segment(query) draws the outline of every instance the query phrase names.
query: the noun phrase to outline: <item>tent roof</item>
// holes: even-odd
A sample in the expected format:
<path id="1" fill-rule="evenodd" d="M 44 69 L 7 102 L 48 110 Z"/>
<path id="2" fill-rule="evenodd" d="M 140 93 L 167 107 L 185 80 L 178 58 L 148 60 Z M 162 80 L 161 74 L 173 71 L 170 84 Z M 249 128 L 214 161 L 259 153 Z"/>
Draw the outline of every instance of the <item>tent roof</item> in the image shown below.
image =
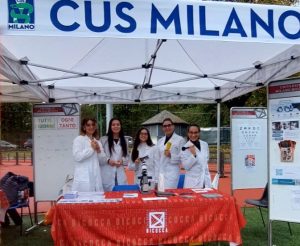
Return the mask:
<path id="1" fill-rule="evenodd" d="M 93 38 L 81 40 L 77 38 L 63 37 L 22 37 L 2 37 L 1 42 L 1 59 L 8 66 L 0 69 L 7 79 L 6 84 L 14 83 L 13 87 L 17 88 L 25 101 L 44 101 L 67 102 L 90 103 L 167 103 L 171 102 L 186 103 L 214 103 L 218 100 L 225 101 L 252 91 L 267 84 L 271 81 L 285 78 L 300 71 L 300 45 L 245 43 L 236 43 L 215 41 L 171 40 L 160 43 L 160 40 L 104 38 L 100 39 Z M 8 87 L 2 87 L 2 96 L 1 101 L 20 101 L 20 97 L 16 97 Z M 19 61 L 25 57 L 29 60 L 27 64 L 21 65 Z M 22 42 L 32 44 L 23 48 Z M 155 51 L 157 43 L 161 46 Z M 8 55 L 11 50 L 14 56 Z M 156 55 L 155 61 L 151 56 Z"/>
<path id="2" fill-rule="evenodd" d="M 3 33 L 0 42 L 0 73 L 1 91 L 0 100 L 8 102 L 24 101 L 43 102 L 75 102 L 84 104 L 91 103 L 179 103 L 212 103 L 229 100 L 252 91 L 266 85 L 271 81 L 283 79 L 300 71 L 300 48 L 299 39 L 289 43 L 241 42 L 240 41 L 183 39 L 136 38 L 125 35 L 121 37 L 87 37 L 39 35 L 30 35 L 29 31 L 22 35 L 11 35 Z M 219 6 L 228 6 L 223 3 Z M 173 0 L 172 5 L 177 1 Z"/>
<path id="3" fill-rule="evenodd" d="M 170 118 L 173 122 L 175 124 L 188 124 L 187 122 L 183 120 L 179 117 L 166 110 L 163 110 L 163 111 L 159 113 L 142 123 L 142 125 L 147 125 L 162 124 L 163 120 L 167 118 Z"/>

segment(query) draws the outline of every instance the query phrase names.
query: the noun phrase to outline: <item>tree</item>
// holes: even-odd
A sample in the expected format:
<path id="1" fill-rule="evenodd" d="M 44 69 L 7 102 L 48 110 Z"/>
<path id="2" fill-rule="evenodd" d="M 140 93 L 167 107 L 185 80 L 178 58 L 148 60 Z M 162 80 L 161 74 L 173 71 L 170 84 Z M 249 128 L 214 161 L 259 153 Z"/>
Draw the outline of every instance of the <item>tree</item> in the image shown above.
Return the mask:
<path id="1" fill-rule="evenodd" d="M 32 103 L 2 103 L 0 106 L 1 110 L 0 114 L 1 124 L 1 139 L 4 139 L 20 145 L 27 137 L 31 136 L 32 122 Z"/>

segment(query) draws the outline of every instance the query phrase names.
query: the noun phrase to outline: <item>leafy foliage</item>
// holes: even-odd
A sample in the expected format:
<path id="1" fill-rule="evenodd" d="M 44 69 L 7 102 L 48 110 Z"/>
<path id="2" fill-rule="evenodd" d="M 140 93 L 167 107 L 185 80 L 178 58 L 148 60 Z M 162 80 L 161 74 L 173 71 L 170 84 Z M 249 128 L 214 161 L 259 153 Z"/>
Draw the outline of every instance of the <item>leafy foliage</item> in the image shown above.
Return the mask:
<path id="1" fill-rule="evenodd" d="M 252 107 L 257 107 L 261 106 L 262 107 L 266 107 L 267 105 L 267 92 L 265 87 L 263 88 L 261 88 L 251 93 L 249 97 L 245 103 L 245 106 Z"/>
<path id="2" fill-rule="evenodd" d="M 31 136 L 32 124 L 32 104 L 28 103 L 2 103 L 0 106 L 1 134 L 0 138 L 20 145 L 26 138 Z"/>

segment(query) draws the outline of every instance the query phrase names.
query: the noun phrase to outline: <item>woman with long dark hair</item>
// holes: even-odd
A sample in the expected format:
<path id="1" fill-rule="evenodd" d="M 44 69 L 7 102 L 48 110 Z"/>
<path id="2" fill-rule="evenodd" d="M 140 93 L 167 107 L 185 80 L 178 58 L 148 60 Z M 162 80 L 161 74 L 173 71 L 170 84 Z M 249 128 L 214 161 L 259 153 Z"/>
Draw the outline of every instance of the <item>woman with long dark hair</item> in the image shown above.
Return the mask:
<path id="1" fill-rule="evenodd" d="M 112 191 L 113 187 L 117 185 L 127 184 L 127 179 L 124 167 L 128 164 L 128 149 L 122 126 L 121 120 L 117 118 L 112 118 L 109 123 L 109 125 L 107 134 L 100 139 L 107 157 L 106 161 L 101 163 L 101 170 L 103 185 L 105 191 Z"/>
<path id="2" fill-rule="evenodd" d="M 128 168 L 135 171 L 135 183 L 139 184 L 139 180 L 138 177 L 140 177 L 142 173 L 142 165 L 146 165 L 147 171 L 148 176 L 151 176 L 152 178 L 151 182 L 154 188 L 154 184 L 158 182 L 155 179 L 155 172 L 157 167 L 156 152 L 156 148 L 151 139 L 151 137 L 148 129 L 144 127 L 143 127 L 138 130 L 136 134 L 132 152 Z"/>
<path id="3" fill-rule="evenodd" d="M 99 163 L 106 159 L 106 156 L 103 149 L 102 145 L 99 140 L 96 121 L 94 118 L 86 118 L 82 120 L 81 129 L 81 134 L 73 140 L 73 155 L 75 162 L 74 175 L 74 179 L 72 187 L 72 191 L 80 191 L 84 192 L 97 191 L 103 191 L 101 172 L 100 168 Z"/>

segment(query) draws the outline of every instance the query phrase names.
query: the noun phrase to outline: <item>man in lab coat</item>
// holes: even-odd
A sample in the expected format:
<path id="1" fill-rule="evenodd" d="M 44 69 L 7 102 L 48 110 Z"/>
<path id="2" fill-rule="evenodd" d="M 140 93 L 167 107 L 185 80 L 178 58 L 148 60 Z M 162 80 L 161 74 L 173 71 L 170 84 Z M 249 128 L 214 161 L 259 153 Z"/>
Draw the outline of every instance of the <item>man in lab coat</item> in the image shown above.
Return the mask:
<path id="1" fill-rule="evenodd" d="M 160 176 L 155 180 L 161 180 L 160 177 L 163 176 L 164 188 L 166 189 L 177 188 L 179 177 L 181 160 L 180 162 L 180 155 L 181 149 L 185 142 L 184 138 L 178 135 L 174 132 L 175 128 L 173 121 L 169 118 L 163 119 L 162 125 L 165 136 L 159 140 L 157 144 L 158 152 L 158 160 L 159 158 L 158 165 L 156 173 Z"/>

